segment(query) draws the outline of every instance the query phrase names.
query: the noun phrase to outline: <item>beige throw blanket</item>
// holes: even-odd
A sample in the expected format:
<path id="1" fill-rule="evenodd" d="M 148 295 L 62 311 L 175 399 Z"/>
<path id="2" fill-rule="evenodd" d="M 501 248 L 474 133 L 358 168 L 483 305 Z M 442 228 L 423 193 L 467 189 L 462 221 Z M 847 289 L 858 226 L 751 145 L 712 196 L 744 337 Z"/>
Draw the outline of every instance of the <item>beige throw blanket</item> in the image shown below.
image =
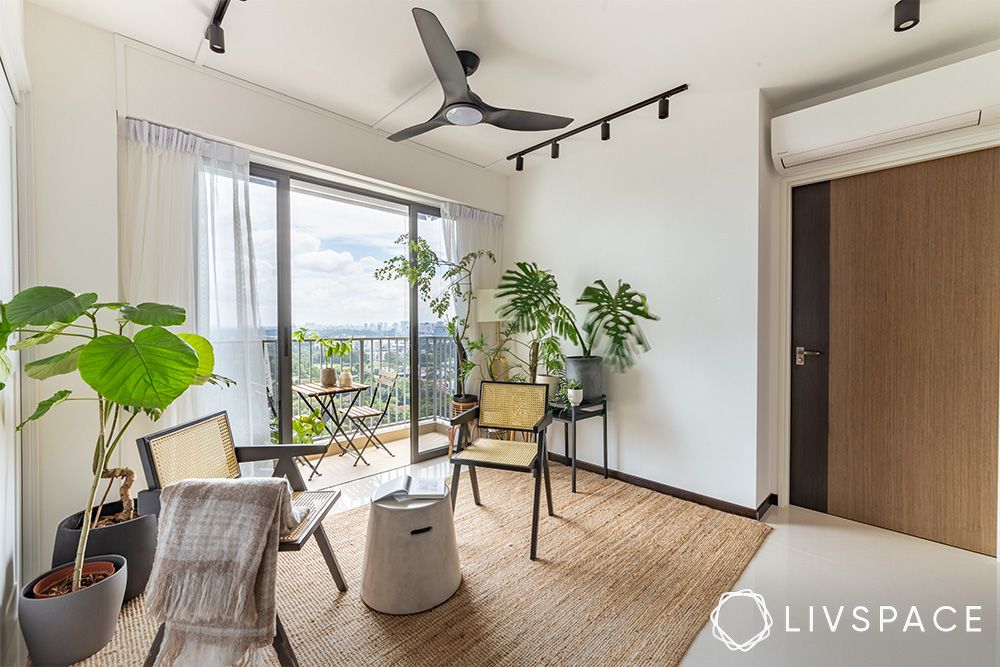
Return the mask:
<path id="1" fill-rule="evenodd" d="M 289 487 L 283 478 L 248 478 L 232 480 L 185 480 L 162 490 L 157 552 L 145 596 L 145 607 L 158 623 L 165 623 L 165 634 L 155 665 L 183 665 L 218 666 L 259 664 L 261 647 L 270 646 L 275 633 L 275 596 L 276 562 L 280 535 L 292 531 L 303 517 L 293 515 Z"/>

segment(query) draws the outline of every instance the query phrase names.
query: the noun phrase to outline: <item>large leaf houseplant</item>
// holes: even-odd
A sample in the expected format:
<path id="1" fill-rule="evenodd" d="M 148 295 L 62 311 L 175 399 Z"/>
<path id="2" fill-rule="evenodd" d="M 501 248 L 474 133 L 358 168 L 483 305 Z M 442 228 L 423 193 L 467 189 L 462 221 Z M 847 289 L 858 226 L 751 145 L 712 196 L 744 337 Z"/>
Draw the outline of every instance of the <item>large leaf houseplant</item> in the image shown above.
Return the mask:
<path id="1" fill-rule="evenodd" d="M 581 349 L 581 355 L 566 357 L 567 377 L 581 381 L 584 401 L 598 401 L 603 393 L 603 381 L 602 364 L 606 363 L 613 372 L 624 373 L 636 364 L 639 353 L 648 351 L 650 346 L 641 326 L 641 320 L 656 320 L 661 319 L 650 311 L 646 295 L 635 290 L 629 283 L 619 280 L 615 289 L 611 290 L 603 280 L 596 280 L 586 287 L 577 300 L 576 304 L 589 306 L 582 327 L 577 326 L 576 320 L 572 320 L 575 336 Z"/>
<path id="2" fill-rule="evenodd" d="M 524 372 L 525 378 L 530 383 L 540 382 L 550 384 L 550 397 L 555 398 L 559 381 L 565 377 L 565 366 L 561 340 L 565 338 L 576 345 L 579 340 L 573 312 L 561 302 L 558 285 L 554 274 L 532 262 L 518 262 L 504 273 L 498 285 L 498 298 L 504 302 L 498 311 L 512 333 L 519 334 L 524 338 L 511 337 L 507 353 Z"/>
<path id="3" fill-rule="evenodd" d="M 185 323 L 185 310 L 165 304 L 145 303 L 134 305 L 117 302 L 99 302 L 96 293 L 76 293 L 59 287 L 39 286 L 22 290 L 7 303 L 0 303 L 0 390 L 5 386 L 12 368 L 8 351 L 39 347 L 39 358 L 24 365 L 24 374 L 39 381 L 75 373 L 88 385 L 86 393 L 62 388 L 40 401 L 31 415 L 17 429 L 44 417 L 61 404 L 77 400 L 93 404 L 95 420 L 80 427 L 94 425 L 94 445 L 88 473 L 90 480 L 88 496 L 82 510 L 71 576 L 48 591 L 40 591 L 41 596 L 53 595 L 52 600 L 41 601 L 50 612 L 61 596 L 101 584 L 99 576 L 84 580 L 84 562 L 90 536 L 98 522 L 109 525 L 133 521 L 136 517 L 129 487 L 135 475 L 130 469 L 112 466 L 113 457 L 131 423 L 141 414 L 157 420 L 166 408 L 195 384 L 230 382 L 214 374 L 214 354 L 210 342 L 197 334 L 172 332 L 170 328 Z M 107 518 L 102 511 L 103 501 L 95 503 L 102 480 L 108 480 L 109 489 L 115 479 L 120 480 L 120 510 Z M 62 340 L 71 346 L 44 357 L 40 350 Z M 30 628 L 24 628 L 31 649 Z"/>

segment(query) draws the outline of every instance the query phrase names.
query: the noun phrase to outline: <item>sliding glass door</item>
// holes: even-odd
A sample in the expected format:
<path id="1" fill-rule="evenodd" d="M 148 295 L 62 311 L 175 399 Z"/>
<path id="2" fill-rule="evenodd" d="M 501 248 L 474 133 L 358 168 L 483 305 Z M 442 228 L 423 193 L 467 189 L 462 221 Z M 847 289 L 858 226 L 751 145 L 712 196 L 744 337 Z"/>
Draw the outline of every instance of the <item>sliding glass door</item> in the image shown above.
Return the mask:
<path id="1" fill-rule="evenodd" d="M 414 298 L 412 307 L 414 326 L 411 330 L 411 337 L 416 342 L 412 361 L 417 382 L 419 411 L 414 418 L 412 428 L 419 430 L 420 434 L 413 456 L 417 462 L 438 455 L 447 448 L 447 430 L 446 425 L 451 413 L 451 399 L 456 383 L 456 350 L 453 338 L 448 334 L 446 318 L 441 318 L 431 310 L 427 303 Z M 416 232 L 440 258 L 446 257 L 443 229 L 439 211 L 430 209 L 419 208 L 413 211 Z M 431 294 L 436 295 L 442 292 L 444 284 L 439 273 L 432 281 Z"/>
<path id="2" fill-rule="evenodd" d="M 400 465 L 445 452 L 450 386 L 446 379 L 454 374 L 454 350 L 448 352 L 449 339 L 443 325 L 417 298 L 416 290 L 402 280 L 377 280 L 374 273 L 389 257 L 409 252 L 403 237 L 420 233 L 438 253 L 445 252 L 438 209 L 271 168 L 253 165 L 254 186 L 262 190 L 251 197 L 255 236 L 261 220 L 265 242 L 254 242 L 261 255 L 274 259 L 273 284 L 263 285 L 261 304 L 274 303 L 275 324 L 266 351 L 272 371 L 273 437 L 278 442 L 328 441 L 329 436 L 311 435 L 303 425 L 314 415 L 315 406 L 304 402 L 296 388 L 302 384 L 320 383 L 324 366 L 350 372 L 355 382 L 374 385 L 381 371 L 397 373 L 397 381 L 379 432 Z M 364 458 L 389 456 L 386 452 L 368 450 Z M 358 403 L 370 403 L 372 392 L 359 394 Z M 382 410 L 382 395 L 375 398 L 375 408 Z M 320 340 L 336 343 L 332 352 Z M 365 466 L 359 465 L 359 476 L 365 474 Z"/>

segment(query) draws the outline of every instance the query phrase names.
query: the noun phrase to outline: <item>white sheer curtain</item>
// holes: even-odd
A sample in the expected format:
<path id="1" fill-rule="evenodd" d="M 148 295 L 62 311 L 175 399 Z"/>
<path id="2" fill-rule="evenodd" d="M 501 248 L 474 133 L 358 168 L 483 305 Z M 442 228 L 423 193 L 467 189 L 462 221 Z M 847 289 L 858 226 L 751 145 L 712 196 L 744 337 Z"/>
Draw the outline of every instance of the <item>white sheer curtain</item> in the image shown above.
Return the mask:
<path id="1" fill-rule="evenodd" d="M 445 202 L 441 206 L 442 227 L 447 261 L 458 261 L 468 253 L 482 249 L 492 251 L 496 259 L 495 263 L 486 258 L 479 260 L 473 275 L 473 290 L 495 288 L 499 280 L 502 265 L 502 227 L 503 219 L 501 215 L 462 204 Z M 481 332 L 474 310 L 467 336 L 471 341 L 478 338 Z M 476 385 L 481 378 L 470 376 L 466 382 L 466 391 L 477 394 Z M 465 312 L 465 301 L 453 303 L 453 308 L 458 312 Z"/>
<path id="2" fill-rule="evenodd" d="M 127 119 L 121 123 L 119 153 L 119 253 L 121 298 L 130 302 L 157 301 L 185 307 L 189 317 L 184 329 L 196 332 L 212 341 L 215 352 L 215 372 L 233 379 L 237 385 L 224 389 L 212 386 L 197 387 L 177 401 L 164 415 L 168 423 L 178 423 L 221 410 L 227 410 L 237 443 L 264 444 L 270 440 L 266 393 L 267 373 L 263 349 L 264 334 L 258 316 L 252 224 L 249 215 L 249 155 L 246 150 L 141 120 Z"/>

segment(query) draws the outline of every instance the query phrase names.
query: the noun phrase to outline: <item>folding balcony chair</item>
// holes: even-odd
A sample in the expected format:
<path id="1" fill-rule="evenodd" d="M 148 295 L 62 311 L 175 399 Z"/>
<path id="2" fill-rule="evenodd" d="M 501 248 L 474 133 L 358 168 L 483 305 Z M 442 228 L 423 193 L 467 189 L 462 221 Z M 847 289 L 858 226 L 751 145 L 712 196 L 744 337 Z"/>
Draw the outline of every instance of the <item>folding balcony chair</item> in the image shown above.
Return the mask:
<path id="1" fill-rule="evenodd" d="M 534 489 L 530 552 L 530 559 L 536 560 L 541 481 L 544 477 L 548 514 L 554 516 L 547 452 L 545 444 L 545 432 L 552 419 L 548 404 L 548 385 L 482 381 L 479 405 L 452 418 L 451 425 L 459 427 L 456 452 L 449 458 L 454 467 L 451 489 L 453 509 L 456 505 L 461 466 L 468 466 L 475 504 L 481 505 L 476 468 L 483 467 L 522 472 L 532 472 L 534 476 Z M 491 430 L 508 431 L 534 435 L 535 442 L 527 442 L 514 439 L 498 439 L 481 437 Z M 470 424 L 477 419 L 480 437 L 470 442 Z"/>
<path id="2" fill-rule="evenodd" d="M 360 451 L 359 457 L 353 465 L 356 465 L 370 443 L 376 450 L 380 447 L 386 451 L 390 456 L 395 456 L 379 438 L 376 432 L 386 415 L 394 394 L 394 390 L 398 377 L 398 372 L 389 370 L 382 370 L 378 375 L 377 381 L 372 388 L 370 401 L 368 405 L 357 405 L 350 408 L 346 414 L 356 428 L 351 438 L 352 442 L 360 431 L 366 436 L 366 440 Z M 383 400 L 381 409 L 376 409 L 375 404 L 377 399 Z M 373 426 L 368 420 L 375 420 Z"/>
<path id="3" fill-rule="evenodd" d="M 291 534 L 281 537 L 279 551 L 300 551 L 311 537 L 316 540 L 338 589 L 346 592 L 347 586 L 321 522 L 340 496 L 340 491 L 309 491 L 294 461 L 296 457 L 318 454 L 326 450 L 326 445 L 293 445 L 235 446 L 226 412 L 221 412 L 140 438 L 137 442 L 148 489 L 138 493 L 138 514 L 159 514 L 161 488 L 183 479 L 228 478 L 232 479 L 241 477 L 239 462 L 277 460 L 272 476 L 288 478 L 291 486 L 293 507 L 310 509 L 303 521 Z"/>

